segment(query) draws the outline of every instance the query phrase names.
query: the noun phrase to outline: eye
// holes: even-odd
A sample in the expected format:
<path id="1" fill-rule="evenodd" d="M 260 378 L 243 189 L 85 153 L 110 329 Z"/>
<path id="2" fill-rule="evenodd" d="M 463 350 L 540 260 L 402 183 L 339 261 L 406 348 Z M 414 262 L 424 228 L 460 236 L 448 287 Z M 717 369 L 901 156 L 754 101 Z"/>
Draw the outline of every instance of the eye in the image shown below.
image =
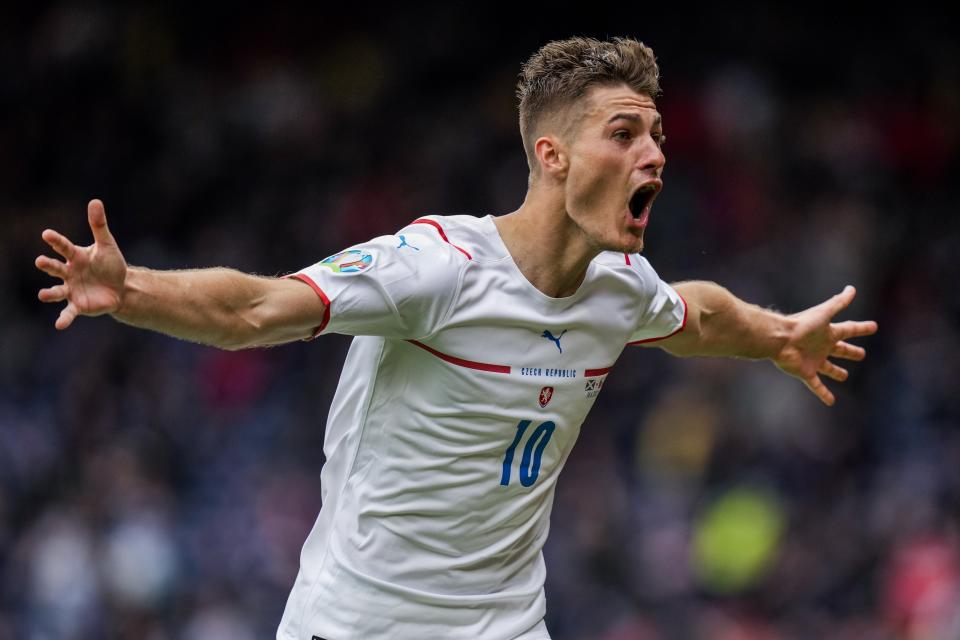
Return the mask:
<path id="1" fill-rule="evenodd" d="M 662 147 L 665 143 L 667 137 L 661 132 L 655 132 L 651 134 L 651 135 L 654 140 L 658 145 Z"/>
<path id="2" fill-rule="evenodd" d="M 629 130 L 622 129 L 616 131 L 613 135 L 614 138 L 620 140 L 630 140 L 632 136 Z"/>

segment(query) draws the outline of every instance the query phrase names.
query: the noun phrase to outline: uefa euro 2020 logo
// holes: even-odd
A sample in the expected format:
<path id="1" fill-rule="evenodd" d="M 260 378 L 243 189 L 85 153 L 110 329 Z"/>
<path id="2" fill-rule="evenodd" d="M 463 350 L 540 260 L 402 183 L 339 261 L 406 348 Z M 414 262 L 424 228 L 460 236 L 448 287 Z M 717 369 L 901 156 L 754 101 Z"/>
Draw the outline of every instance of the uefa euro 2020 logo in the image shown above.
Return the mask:
<path id="1" fill-rule="evenodd" d="M 350 249 L 333 255 L 322 260 L 319 265 L 330 269 L 333 273 L 352 274 L 361 272 L 372 266 L 373 256 L 358 249 Z"/>

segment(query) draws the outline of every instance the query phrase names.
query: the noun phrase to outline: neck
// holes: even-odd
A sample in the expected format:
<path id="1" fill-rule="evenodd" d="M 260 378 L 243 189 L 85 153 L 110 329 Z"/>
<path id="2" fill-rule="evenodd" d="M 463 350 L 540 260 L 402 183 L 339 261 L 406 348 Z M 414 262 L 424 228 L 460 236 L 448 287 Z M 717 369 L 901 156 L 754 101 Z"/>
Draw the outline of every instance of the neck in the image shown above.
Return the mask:
<path id="1" fill-rule="evenodd" d="M 565 210 L 562 192 L 556 194 L 550 190 L 531 188 L 520 208 L 513 212 L 493 218 L 505 246 L 524 277 L 540 291 L 550 297 L 565 297 L 574 294 L 584 278 L 590 262 L 600 253 L 600 249 L 590 244 L 582 230 L 570 218 Z"/>

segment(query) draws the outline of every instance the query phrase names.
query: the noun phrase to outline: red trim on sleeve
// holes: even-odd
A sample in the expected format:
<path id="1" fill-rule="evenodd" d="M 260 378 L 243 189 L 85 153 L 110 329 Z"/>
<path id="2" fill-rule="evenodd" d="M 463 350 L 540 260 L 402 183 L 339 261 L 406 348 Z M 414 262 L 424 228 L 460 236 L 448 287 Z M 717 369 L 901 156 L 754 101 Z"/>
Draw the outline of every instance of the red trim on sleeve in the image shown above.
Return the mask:
<path id="1" fill-rule="evenodd" d="M 440 352 L 416 340 L 406 340 L 410 343 L 425 350 L 435 356 L 445 361 L 458 366 L 490 372 L 498 373 L 511 374 L 511 366 L 489 364 L 466 360 Z"/>
<path id="2" fill-rule="evenodd" d="M 427 224 L 433 226 L 439 233 L 442 239 L 465 255 L 468 259 L 472 260 L 472 255 L 462 248 L 452 243 L 448 238 L 440 225 L 436 222 L 432 220 L 424 218 L 418 218 L 409 224 Z"/>
<path id="3" fill-rule="evenodd" d="M 585 370 L 584 375 L 587 378 L 591 377 L 595 377 L 607 374 L 612 370 L 613 366 L 608 367 L 599 369 L 589 369 Z"/>
<path id="4" fill-rule="evenodd" d="M 624 253 L 625 261 L 626 265 L 631 265 L 631 261 L 629 255 L 630 254 Z"/>
<path id="5" fill-rule="evenodd" d="M 627 343 L 627 346 L 634 346 L 642 344 L 662 340 L 671 337 L 684 330 L 687 322 L 688 310 L 688 306 L 686 301 L 682 295 L 678 294 L 684 306 L 684 313 L 682 323 L 680 327 L 671 333 L 665 336 L 646 339 Z"/>
<path id="6" fill-rule="evenodd" d="M 293 278 L 301 281 L 310 286 L 319 297 L 325 306 L 322 322 L 314 332 L 310 339 L 313 339 L 320 335 L 327 325 L 330 319 L 330 310 L 331 304 L 328 297 L 314 280 L 305 274 L 299 273 L 282 276 L 285 278 Z"/>

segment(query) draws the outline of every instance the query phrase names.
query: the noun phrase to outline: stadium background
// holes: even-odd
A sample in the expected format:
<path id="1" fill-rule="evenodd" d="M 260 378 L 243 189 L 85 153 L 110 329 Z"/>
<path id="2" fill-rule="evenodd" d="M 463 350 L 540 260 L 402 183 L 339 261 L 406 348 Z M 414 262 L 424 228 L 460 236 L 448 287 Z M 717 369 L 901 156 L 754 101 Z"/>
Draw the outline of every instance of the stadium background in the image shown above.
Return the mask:
<path id="1" fill-rule="evenodd" d="M 53 331 L 56 310 L 36 302 L 36 290 L 51 281 L 31 267 L 47 226 L 86 244 L 85 202 L 101 197 L 128 262 L 162 269 L 226 265 L 261 274 L 284 274 L 427 213 L 505 213 L 522 201 L 526 173 L 512 92 L 519 66 L 540 44 L 571 35 L 633 35 L 653 46 L 661 63 L 667 152 L 666 188 L 651 217 L 647 254 L 664 279 L 713 278 L 748 300 L 794 312 L 855 283 L 861 292 L 846 317 L 879 320 L 881 334 L 861 342 L 870 352 L 827 410 L 802 386 L 765 363 L 673 359 L 655 350 L 625 351 L 595 406 L 559 484 L 547 557 L 548 624 L 556 640 L 690 638 L 960 638 L 960 260 L 957 175 L 960 168 L 960 49 L 949 19 L 913 8 L 855 16 L 719 7 L 707 11 L 595 5 L 561 17 L 490 13 L 478 4 L 357 14 L 267 8 L 252 12 L 136 2 L 120 6 L 60 3 L 0 9 L 0 638 L 245 640 L 272 637 L 297 567 L 299 548 L 318 511 L 323 424 L 349 339 L 338 337 L 273 349 L 226 353 L 149 334 L 103 319 L 80 319 L 66 334 Z"/>

